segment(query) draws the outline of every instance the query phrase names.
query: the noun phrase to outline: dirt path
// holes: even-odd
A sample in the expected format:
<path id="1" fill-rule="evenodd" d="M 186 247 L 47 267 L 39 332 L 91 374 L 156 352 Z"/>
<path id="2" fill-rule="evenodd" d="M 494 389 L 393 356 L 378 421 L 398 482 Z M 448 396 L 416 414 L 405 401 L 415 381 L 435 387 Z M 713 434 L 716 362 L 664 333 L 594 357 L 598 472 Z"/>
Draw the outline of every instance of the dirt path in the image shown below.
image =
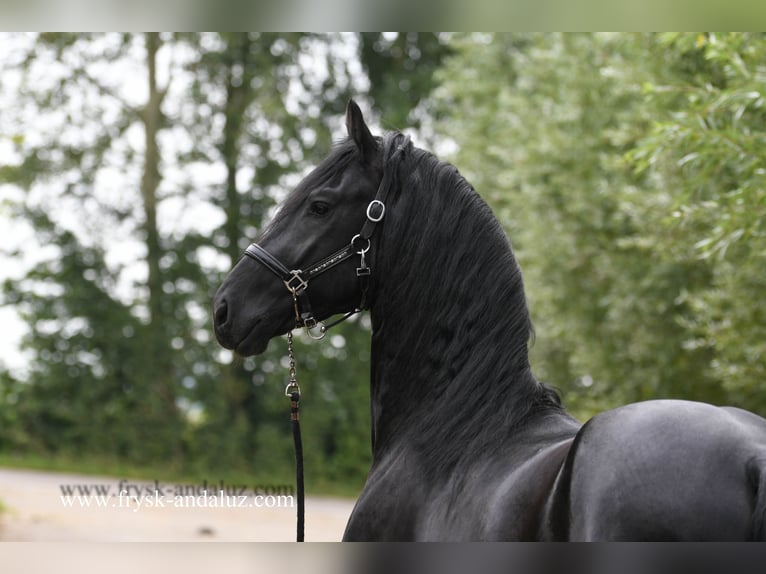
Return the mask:
<path id="1" fill-rule="evenodd" d="M 163 493 L 130 500 L 125 496 L 119 498 L 120 483 L 118 479 L 0 468 L 0 499 L 7 510 L 0 515 L 0 541 L 142 541 L 294 541 L 296 508 L 276 506 L 278 499 L 213 495 L 190 495 L 182 500 L 174 498 L 173 485 L 167 485 Z M 306 541 L 337 541 L 341 538 L 354 501 L 346 499 L 311 497 L 306 499 Z M 60 485 L 101 485 L 104 489 L 100 495 L 82 496 L 75 491 L 67 500 Z M 133 488 L 153 486 L 132 479 L 129 494 L 134 494 Z"/>

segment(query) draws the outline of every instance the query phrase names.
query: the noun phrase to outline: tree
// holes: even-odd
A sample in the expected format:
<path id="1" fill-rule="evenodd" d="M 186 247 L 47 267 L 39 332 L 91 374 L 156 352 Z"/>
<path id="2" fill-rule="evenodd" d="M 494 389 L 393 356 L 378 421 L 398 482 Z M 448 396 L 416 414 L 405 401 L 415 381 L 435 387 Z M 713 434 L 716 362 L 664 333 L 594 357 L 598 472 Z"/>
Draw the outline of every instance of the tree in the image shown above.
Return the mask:
<path id="1" fill-rule="evenodd" d="M 673 215 L 664 221 L 668 233 L 657 242 L 657 248 L 672 258 L 703 263 L 710 269 L 709 280 L 698 289 L 681 294 L 693 311 L 685 325 L 689 335 L 689 345 L 711 349 L 710 359 L 704 365 L 720 379 L 730 401 L 766 413 L 766 400 L 759 388 L 766 374 L 763 358 L 763 342 L 766 335 L 766 317 L 759 302 L 766 295 L 763 268 L 766 251 L 766 227 L 761 212 L 766 199 L 764 149 L 766 142 L 766 102 L 764 92 L 763 60 L 766 55 L 766 37 L 763 33 L 697 34 L 664 34 L 654 38 L 652 49 L 655 61 L 663 62 L 643 88 L 652 107 L 658 111 L 655 125 L 629 157 L 632 167 L 656 186 L 676 190 L 670 206 Z"/>
<path id="2" fill-rule="evenodd" d="M 412 128 L 419 131 L 434 112 L 430 105 L 430 95 L 437 83 L 435 73 L 450 50 L 447 38 L 444 34 L 424 33 L 370 33 L 360 33 L 360 56 L 370 81 L 369 94 L 372 104 L 376 108 L 388 129 L 399 129 Z"/>
<path id="3" fill-rule="evenodd" d="M 682 233 L 667 221 L 677 201 L 673 184 L 655 170 L 635 170 L 634 155 L 658 119 L 672 117 L 672 112 L 645 95 L 659 71 L 669 75 L 680 62 L 657 50 L 659 36 L 630 34 L 467 35 L 456 44 L 457 52 L 442 71 L 441 106 L 452 111 L 443 124 L 443 133 L 461 145 L 456 160 L 495 207 L 509 230 L 523 267 L 537 334 L 533 357 L 539 375 L 565 390 L 565 400 L 583 419 L 605 407 L 640 399 L 672 396 L 742 404 L 735 395 L 727 394 L 718 373 L 709 368 L 718 350 L 688 329 L 698 320 L 699 308 L 688 295 L 708 288 L 713 272 L 710 262 L 678 254 L 684 248 L 667 248 L 698 243 L 698 229 L 688 228 Z"/>
<path id="4" fill-rule="evenodd" d="M 248 473 L 283 481 L 291 476 L 292 454 L 284 386 L 284 349 L 277 341 L 263 356 L 243 360 L 219 349 L 211 335 L 209 311 L 211 297 L 227 271 L 267 223 L 274 206 L 329 149 L 333 138 L 344 136 L 342 116 L 348 97 L 370 94 L 387 116 L 423 122 L 435 67 L 447 51 L 441 36 L 403 35 L 367 51 L 367 38 L 346 34 L 215 33 L 211 34 L 48 34 L 15 37 L 6 66 L 20 81 L 3 84 L 4 98 L 18 114 L 0 118 L 0 136 L 11 142 L 16 153 L 0 167 L 0 181 L 23 191 L 23 199 L 10 204 L 15 216 L 34 228 L 42 258 L 23 278 L 5 282 L 2 303 L 15 306 L 31 327 L 24 346 L 34 358 L 28 374 L 18 379 L 0 370 L 1 450 L 118 459 L 122 463 L 159 465 L 202 474 Z M 333 481 L 360 486 L 369 464 L 368 323 L 364 317 L 341 325 L 320 345 L 298 336 L 297 351 L 302 384 L 308 485 L 328 485 Z M 406 67 L 410 85 L 389 94 L 390 81 Z M 372 84 L 363 68 L 376 75 Z"/>
<path id="5" fill-rule="evenodd" d="M 178 454 L 180 417 L 169 342 L 185 326 L 168 324 L 167 317 L 177 315 L 160 267 L 167 248 L 160 240 L 157 221 L 158 187 L 161 182 L 157 138 L 163 124 L 161 107 L 167 87 L 157 87 L 156 57 L 162 42 L 158 35 L 82 36 L 67 34 L 42 34 L 27 46 L 17 64 L 25 79 L 19 109 L 25 110 L 14 133 L 20 163 L 6 167 L 3 180 L 25 187 L 28 199 L 17 207 L 18 216 L 27 218 L 44 246 L 57 250 L 19 281 L 5 283 L 6 301 L 16 305 L 32 327 L 25 344 L 39 357 L 30 373 L 33 384 L 24 386 L 19 400 L 28 416 L 28 430 L 46 450 L 76 452 L 88 450 L 102 454 L 128 454 L 153 460 Z M 115 229 L 142 232 L 144 240 L 144 264 L 148 270 L 147 294 L 126 307 L 115 292 L 123 269 L 111 270 L 105 245 Z M 148 97 L 143 104 L 125 100 L 116 87 L 120 80 L 103 72 L 102 65 L 137 65 L 136 52 L 144 52 Z M 109 170 L 116 170 L 123 160 L 129 168 L 121 170 L 139 193 L 115 203 L 99 188 Z M 140 151 L 125 142 L 126 136 L 143 131 L 144 147 Z M 144 159 L 141 169 L 131 160 L 138 152 Z M 74 226 L 70 218 L 73 211 L 81 216 Z"/>
<path id="6" fill-rule="evenodd" d="M 188 67 L 194 76 L 191 92 L 194 96 L 193 117 L 184 122 L 201 144 L 192 150 L 189 159 L 225 166 L 225 184 L 214 188 L 208 200 L 225 214 L 222 225 L 214 230 L 208 241 L 228 259 L 227 271 L 267 222 L 276 198 L 296 183 L 296 176 L 319 159 L 328 149 L 345 101 L 355 86 L 347 65 L 338 55 L 348 38 L 307 34 L 232 33 L 187 37 L 198 56 Z M 254 464 L 257 469 L 288 476 L 292 458 L 281 361 L 285 348 L 274 345 L 260 358 L 216 364 L 210 376 L 196 381 L 195 396 L 205 407 L 205 416 L 193 430 L 196 461 L 209 467 Z M 323 463 L 307 464 L 310 478 L 328 476 L 332 453 L 310 447 L 312 421 L 332 435 L 341 432 L 328 424 L 341 406 L 330 401 L 310 418 L 305 416 L 307 452 L 317 453 Z M 365 378 L 365 363 L 339 369 L 336 360 L 330 367 L 344 374 L 329 382 L 331 389 L 354 385 Z M 316 365 L 323 351 L 318 345 L 299 345 L 302 363 Z M 221 271 L 210 273 L 205 281 L 208 301 L 223 278 Z M 345 480 L 358 481 L 362 475 L 357 468 L 357 475 L 345 476 Z M 209 445 L 225 442 L 225 446 L 209 449 Z M 356 338 L 364 338 L 364 331 L 355 331 Z"/>

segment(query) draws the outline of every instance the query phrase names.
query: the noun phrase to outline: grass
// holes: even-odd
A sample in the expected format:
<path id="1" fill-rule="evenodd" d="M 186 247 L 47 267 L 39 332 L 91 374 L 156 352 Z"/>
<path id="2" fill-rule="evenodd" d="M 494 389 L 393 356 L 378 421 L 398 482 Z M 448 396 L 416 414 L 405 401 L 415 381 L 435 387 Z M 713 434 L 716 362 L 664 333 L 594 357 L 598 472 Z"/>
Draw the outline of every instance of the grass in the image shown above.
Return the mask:
<path id="1" fill-rule="evenodd" d="M 295 478 L 293 474 L 278 475 L 257 473 L 245 469 L 211 470 L 192 470 L 179 468 L 173 465 L 162 466 L 129 464 L 117 459 L 109 459 L 90 456 L 75 457 L 64 455 L 47 456 L 31 454 L 18 454 L 0 453 L 0 467 L 97 476 L 113 477 L 119 479 L 133 479 L 141 481 L 157 480 L 163 483 L 182 484 L 201 484 L 205 479 L 210 483 L 223 482 L 230 485 L 283 485 L 294 484 Z M 315 480 L 307 476 L 306 481 L 307 495 L 355 497 L 359 494 L 362 485 Z M 0 500 L 0 514 L 3 508 Z"/>

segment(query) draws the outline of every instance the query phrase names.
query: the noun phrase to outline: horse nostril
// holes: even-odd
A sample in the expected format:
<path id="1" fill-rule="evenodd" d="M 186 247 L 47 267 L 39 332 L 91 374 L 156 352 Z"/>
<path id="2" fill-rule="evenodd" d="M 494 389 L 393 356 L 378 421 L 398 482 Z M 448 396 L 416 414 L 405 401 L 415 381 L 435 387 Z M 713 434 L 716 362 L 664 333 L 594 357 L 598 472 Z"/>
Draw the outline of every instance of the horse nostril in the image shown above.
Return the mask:
<path id="1" fill-rule="evenodd" d="M 214 312 L 214 321 L 216 326 L 221 326 L 226 323 L 228 315 L 228 306 L 226 300 L 223 300 L 216 308 Z"/>

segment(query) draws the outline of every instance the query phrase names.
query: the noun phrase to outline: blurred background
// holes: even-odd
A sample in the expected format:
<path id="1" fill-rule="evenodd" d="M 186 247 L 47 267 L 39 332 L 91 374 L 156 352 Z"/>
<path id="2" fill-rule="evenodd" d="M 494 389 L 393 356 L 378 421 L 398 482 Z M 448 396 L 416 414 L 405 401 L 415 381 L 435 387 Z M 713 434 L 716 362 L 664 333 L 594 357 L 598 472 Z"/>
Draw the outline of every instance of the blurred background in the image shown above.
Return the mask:
<path id="1" fill-rule="evenodd" d="M 295 33 L 0 34 L 0 466 L 167 480 L 291 484 L 293 457 L 285 388 L 285 340 L 274 340 L 265 355 L 244 361 L 219 348 L 211 333 L 210 300 L 222 278 L 271 217 L 278 202 L 344 133 L 343 114 L 349 96 L 359 101 L 374 132 L 402 129 L 421 146 L 454 163 L 501 218 L 522 266 L 535 330 L 531 360 L 537 377 L 559 388 L 568 409 L 583 421 L 602 409 L 637 400 L 673 397 L 736 405 L 766 415 L 766 312 L 762 301 L 766 293 L 766 35 L 758 33 L 569 34 Z M 370 461 L 369 380 L 369 322 L 365 317 L 339 326 L 326 341 L 297 340 L 308 493 L 353 498 L 361 489 Z"/>

